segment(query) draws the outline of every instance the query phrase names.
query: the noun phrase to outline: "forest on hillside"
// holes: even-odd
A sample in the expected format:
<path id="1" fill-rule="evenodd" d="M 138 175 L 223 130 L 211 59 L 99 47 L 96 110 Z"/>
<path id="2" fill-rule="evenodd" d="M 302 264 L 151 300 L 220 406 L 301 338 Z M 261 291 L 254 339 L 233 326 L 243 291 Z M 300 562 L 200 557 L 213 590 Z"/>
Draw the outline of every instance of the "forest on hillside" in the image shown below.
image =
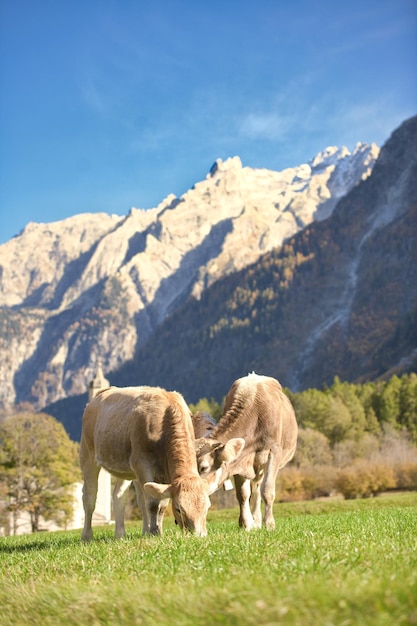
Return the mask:
<path id="1" fill-rule="evenodd" d="M 373 242 L 368 237 L 366 259 L 358 268 L 357 287 L 351 306 L 346 308 L 346 321 L 335 321 L 331 332 L 323 333 L 309 353 L 309 342 L 324 321 L 332 319 L 342 302 L 349 279 L 349 270 L 356 254 L 352 249 L 352 242 L 357 236 L 350 222 L 343 223 L 344 214 L 339 212 L 332 220 L 315 224 L 289 240 L 280 248 L 264 255 L 254 264 L 223 278 L 202 293 L 199 300 L 192 298 L 170 314 L 148 341 L 138 347 L 135 357 L 109 376 L 114 383 L 122 386 L 140 383 L 179 389 L 193 404 L 207 393 L 218 401 L 227 392 L 226 381 L 239 377 L 243 369 L 268 372 L 294 391 L 308 387 L 320 387 L 325 382 L 331 385 L 335 372 L 348 381 L 374 380 L 384 375 L 400 363 L 404 363 L 403 371 L 417 371 L 417 363 L 411 349 L 417 345 L 417 309 L 414 286 L 414 238 L 415 208 L 400 220 L 396 221 Z M 358 204 L 366 205 L 366 198 L 359 197 Z"/>

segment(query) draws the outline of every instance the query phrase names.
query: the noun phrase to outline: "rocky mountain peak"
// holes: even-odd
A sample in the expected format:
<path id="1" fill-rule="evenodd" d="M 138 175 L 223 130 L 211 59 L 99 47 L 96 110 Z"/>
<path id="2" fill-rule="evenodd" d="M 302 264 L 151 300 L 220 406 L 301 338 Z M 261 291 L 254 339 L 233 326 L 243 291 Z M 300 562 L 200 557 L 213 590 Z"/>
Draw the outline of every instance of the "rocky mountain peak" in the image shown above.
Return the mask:
<path id="1" fill-rule="evenodd" d="M 336 146 L 329 146 L 318 153 L 310 162 L 312 168 L 322 168 L 330 165 L 334 165 L 340 159 L 351 154 L 347 148 L 343 146 L 344 147 L 339 148 Z"/>
<path id="2" fill-rule="evenodd" d="M 328 219 L 315 221 L 247 267 L 216 282 L 197 299 L 190 300 L 167 318 L 136 354 L 134 361 L 114 374 L 115 379 L 126 385 L 133 379 L 180 389 L 192 403 L 203 397 L 223 398 L 234 379 L 251 370 L 272 375 L 293 391 L 332 384 L 335 374 L 345 381 L 358 382 L 373 381 L 409 371 L 416 371 L 417 325 L 417 116 L 401 126 L 385 144 L 371 174 L 361 181 L 367 166 L 348 193 L 342 197 Z M 289 169 L 278 175 L 283 194 L 280 215 L 293 211 L 297 198 L 303 198 L 302 207 L 292 214 L 300 218 L 304 204 L 313 197 L 320 202 L 318 211 L 322 210 L 327 195 L 350 180 L 349 171 L 355 171 L 360 155 L 369 166 L 374 148 L 358 145 L 351 154 L 338 159 L 315 176 L 310 165 Z M 257 209 L 253 205 L 244 208 L 245 223 L 255 219 Z M 332 161 L 338 151 L 328 150 L 326 158 Z M 265 172 L 264 184 L 270 184 L 272 172 Z M 244 223 L 239 216 L 236 228 Z M 153 356 L 163 355 L 162 362 Z"/>
<path id="3" fill-rule="evenodd" d="M 232 170 L 238 170 L 242 169 L 242 164 L 241 159 L 237 156 L 233 156 L 235 157 L 230 157 L 224 161 L 220 158 L 216 159 L 216 160 L 210 169 L 207 178 L 214 177 L 216 174 Z"/>
<path id="4" fill-rule="evenodd" d="M 21 401 L 30 401 L 37 407 L 84 390 L 86 376 L 91 376 L 94 364 L 100 359 L 104 371 L 111 370 L 132 357 L 136 349 L 148 339 L 166 317 L 191 295 L 198 299 L 206 288 L 221 278 L 254 262 L 264 253 L 280 246 L 283 241 L 315 220 L 321 220 L 331 214 L 338 200 L 372 170 L 378 149 L 359 143 L 352 154 L 345 148 L 329 147 L 309 163 L 279 171 L 245 167 L 239 157 L 217 159 L 206 177 L 179 198 L 170 193 L 157 207 L 147 210 L 133 207 L 126 216 L 87 213 L 49 224 L 30 224 L 19 236 L 0 246 L 0 301 L 3 327 L 0 340 L 0 376 L 4 382 L 0 392 L 0 403 L 6 405 Z"/>

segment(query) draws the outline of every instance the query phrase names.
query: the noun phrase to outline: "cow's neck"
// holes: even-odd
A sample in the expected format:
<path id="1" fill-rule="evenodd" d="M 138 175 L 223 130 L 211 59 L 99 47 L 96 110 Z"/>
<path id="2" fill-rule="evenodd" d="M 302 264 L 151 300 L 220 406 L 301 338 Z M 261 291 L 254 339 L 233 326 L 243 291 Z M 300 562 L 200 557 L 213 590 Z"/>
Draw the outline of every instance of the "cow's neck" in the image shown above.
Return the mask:
<path id="1" fill-rule="evenodd" d="M 168 443 L 167 458 L 167 463 L 169 476 L 172 481 L 185 475 L 194 474 L 198 475 L 191 418 L 187 421 L 184 416 L 173 413 L 169 422 L 168 435 L 167 439 Z"/>
<path id="2" fill-rule="evenodd" d="M 237 437 L 242 437 L 248 441 L 254 439 L 254 431 L 256 424 L 245 412 L 241 407 L 231 407 L 222 417 L 210 438 L 215 439 L 223 443 L 225 443 L 232 438 Z"/>

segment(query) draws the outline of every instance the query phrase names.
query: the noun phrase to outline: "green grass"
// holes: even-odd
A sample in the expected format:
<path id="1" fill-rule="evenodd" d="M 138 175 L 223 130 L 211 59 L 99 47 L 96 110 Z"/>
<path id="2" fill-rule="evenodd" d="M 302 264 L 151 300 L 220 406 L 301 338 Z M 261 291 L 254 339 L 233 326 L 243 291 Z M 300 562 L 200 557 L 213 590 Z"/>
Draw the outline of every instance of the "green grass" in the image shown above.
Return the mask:
<path id="1" fill-rule="evenodd" d="M 128 537 L 115 541 L 112 527 L 95 529 L 95 539 L 89 544 L 81 544 L 79 531 L 47 533 L 0 539 L 0 625 L 17 625 L 156 625 L 160 626 L 263 625 L 287 624 L 300 626 L 350 625 L 355 626 L 417 624 L 417 492 L 380 497 L 373 500 L 312 502 L 280 504 L 275 507 L 276 530 L 247 533 L 237 528 L 237 511 L 209 511 L 208 536 L 203 539 L 183 534 L 166 518 L 164 536 L 142 538 L 140 524 L 128 524 Z"/>

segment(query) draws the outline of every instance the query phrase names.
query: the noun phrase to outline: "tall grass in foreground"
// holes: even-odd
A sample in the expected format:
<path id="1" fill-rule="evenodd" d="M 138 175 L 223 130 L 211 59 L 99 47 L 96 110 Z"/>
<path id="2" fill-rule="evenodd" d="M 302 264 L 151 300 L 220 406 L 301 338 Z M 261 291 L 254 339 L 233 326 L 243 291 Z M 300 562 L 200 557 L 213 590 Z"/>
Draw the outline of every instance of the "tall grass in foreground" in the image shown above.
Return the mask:
<path id="1" fill-rule="evenodd" d="M 79 531 L 61 532 L 0 539 L 0 624 L 11 626 L 24 624 L 61 625 L 166 625 L 185 626 L 290 624 L 300 626 L 332 624 L 355 626 L 417 624 L 417 492 L 357 501 L 339 501 L 280 504 L 275 509 L 277 528 L 273 533 L 264 530 L 247 533 L 237 528 L 237 511 L 214 511 L 209 514 L 208 537 L 203 539 L 183 534 L 167 518 L 163 537 L 142 537 L 140 525 L 130 525 L 126 539 L 115 541 L 112 528 L 95 529 L 95 540 L 86 545 L 81 543 Z"/>

